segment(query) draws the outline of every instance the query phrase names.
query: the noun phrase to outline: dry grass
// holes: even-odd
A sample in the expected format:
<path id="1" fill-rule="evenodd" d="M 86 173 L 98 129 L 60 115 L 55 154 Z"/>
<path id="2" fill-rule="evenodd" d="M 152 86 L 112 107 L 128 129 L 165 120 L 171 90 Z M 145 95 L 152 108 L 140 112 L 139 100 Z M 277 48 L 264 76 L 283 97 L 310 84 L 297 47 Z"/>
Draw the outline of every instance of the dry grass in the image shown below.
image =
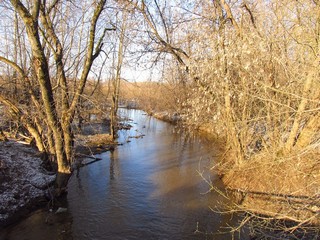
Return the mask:
<path id="1" fill-rule="evenodd" d="M 269 220 L 279 219 L 297 222 L 292 226 L 296 227 L 307 224 L 320 224 L 320 165 L 319 151 L 292 154 L 289 156 L 278 156 L 275 154 L 271 159 L 269 154 L 262 153 L 255 155 L 255 157 L 227 171 L 223 178 L 223 180 L 228 189 L 232 190 L 233 195 L 237 203 L 237 209 L 260 215 L 270 216 Z"/>
<path id="2" fill-rule="evenodd" d="M 82 135 L 78 135 L 76 138 L 77 145 L 81 145 L 89 147 L 97 147 L 107 145 L 111 145 L 116 143 L 112 140 L 112 138 L 110 134 L 96 134 L 94 135 L 90 135 L 86 136 Z"/>
<path id="3" fill-rule="evenodd" d="M 112 140 L 112 138 L 110 134 L 97 134 L 93 135 L 78 135 L 76 136 L 75 145 L 75 149 L 77 156 L 81 157 L 86 156 L 92 156 L 95 154 L 99 153 L 113 149 L 118 143 Z"/>
<path id="4" fill-rule="evenodd" d="M 311 196 L 319 193 L 320 179 L 320 159 L 318 153 L 307 154 L 282 157 L 278 156 L 274 156 L 274 160 L 269 158 L 271 157 L 262 153 L 246 161 L 242 164 L 231 169 L 224 177 L 225 184 L 231 188 L 247 191 L 263 192 L 270 193 L 300 196 Z"/>

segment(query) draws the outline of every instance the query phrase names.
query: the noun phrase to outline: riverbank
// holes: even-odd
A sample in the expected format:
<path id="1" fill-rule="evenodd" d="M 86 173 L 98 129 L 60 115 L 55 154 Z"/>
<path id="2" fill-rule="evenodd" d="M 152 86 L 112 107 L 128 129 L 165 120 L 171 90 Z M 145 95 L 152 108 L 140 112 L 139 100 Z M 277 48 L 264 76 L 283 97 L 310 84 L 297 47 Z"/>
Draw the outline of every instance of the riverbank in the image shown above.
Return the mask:
<path id="1" fill-rule="evenodd" d="M 320 224 L 320 200 L 319 196 L 320 176 L 320 151 L 319 147 L 315 145 L 310 147 L 307 151 L 287 153 L 286 154 L 279 152 L 271 153 L 269 149 L 265 148 L 262 149 L 257 146 L 252 150 L 251 155 L 242 161 L 241 164 L 236 164 L 237 155 L 230 149 L 226 149 L 226 140 L 221 138 L 211 131 L 209 126 L 203 125 L 196 128 L 201 133 L 212 137 L 207 137 L 219 145 L 220 153 L 220 159 L 213 169 L 218 172 L 225 186 L 229 193 L 229 197 L 234 200 L 234 207 L 231 211 L 240 211 L 249 213 L 253 217 L 260 218 L 262 215 L 265 219 L 281 221 L 284 225 L 281 229 L 286 230 L 285 224 L 289 224 L 291 230 L 296 229 L 313 229 Z M 178 114 L 171 114 L 167 112 L 151 112 L 152 116 L 168 122 L 175 122 L 175 116 Z"/>
<path id="2" fill-rule="evenodd" d="M 290 238 L 297 235 L 299 239 L 317 239 L 319 235 L 320 215 L 320 194 L 319 190 L 320 182 L 320 151 L 319 146 L 315 144 L 303 151 L 297 151 L 289 153 L 280 152 L 272 152 L 269 148 L 256 149 L 240 163 L 236 161 L 238 155 L 230 149 L 226 148 L 226 141 L 222 139 L 220 142 L 220 156 L 217 164 L 212 169 L 218 172 L 230 198 L 234 204 L 229 210 L 236 212 L 242 212 L 246 216 L 240 226 L 248 226 L 253 235 L 258 238 L 265 235 L 276 238 Z M 210 134 L 210 131 L 206 131 L 202 126 L 201 131 Z"/>
<path id="3" fill-rule="evenodd" d="M 42 161 L 37 151 L 28 145 L 12 141 L 0 141 L 0 203 L 0 228 L 10 224 L 18 220 L 33 210 L 46 205 L 50 196 L 50 186 L 52 186 L 55 180 L 55 173 L 47 171 L 43 166 Z"/>
<path id="4" fill-rule="evenodd" d="M 14 140 L 0 141 L 0 225 L 0 229 L 13 223 L 26 216 L 33 211 L 48 205 L 52 199 L 53 186 L 56 178 L 55 172 L 48 170 L 39 152 L 30 145 L 23 142 L 19 142 Z M 99 153 L 114 149 L 117 143 L 112 140 L 109 134 L 82 135 L 76 136 L 75 144 L 76 158 L 76 165 L 81 168 L 83 159 Z"/>
<path id="5" fill-rule="evenodd" d="M 147 111 L 148 115 L 149 115 L 156 118 L 157 119 L 170 123 L 174 124 L 180 121 L 181 120 L 181 116 L 176 112 L 173 113 L 166 111 L 157 112 L 153 111 Z"/>
<path id="6" fill-rule="evenodd" d="M 320 194 L 319 190 L 320 182 L 320 151 L 319 146 L 315 145 L 310 147 L 307 151 L 294 152 L 285 154 L 280 152 L 271 153 L 269 149 L 261 149 L 257 147 L 252 151 L 251 155 L 239 164 L 236 163 L 237 155 L 230 149 L 226 149 L 226 141 L 212 132 L 208 126 L 202 125 L 196 129 L 202 134 L 208 135 L 211 140 L 218 143 L 220 151 L 220 159 L 213 169 L 218 172 L 228 192 L 229 196 L 234 202 L 233 208 L 229 210 L 243 212 L 249 215 L 251 220 L 247 222 L 254 235 L 260 231 L 269 234 L 279 234 L 277 230 L 281 230 L 280 234 L 285 234 L 282 236 L 288 236 L 292 233 L 297 234 L 301 237 L 307 232 L 306 236 L 311 237 L 317 236 L 318 232 L 317 228 L 320 224 Z M 173 122 L 172 114 L 165 112 L 153 113 L 153 116 L 164 121 Z M 272 233 L 270 233 L 270 229 L 276 230 Z M 258 223 L 258 219 L 264 219 Z"/>
<path id="7" fill-rule="evenodd" d="M 196 133 L 192 139 L 186 139 L 188 133 L 183 131 L 176 131 L 177 127 L 147 116 L 142 111 L 136 110 L 128 111 L 123 109 L 120 114 L 127 117 L 128 121 L 133 127 L 129 130 L 119 132 L 119 142 L 124 142 L 123 146 L 117 147 L 114 151 L 100 154 L 95 156 L 101 160 L 82 168 L 71 177 L 68 185 L 67 204 L 62 206 L 66 210 L 64 217 L 69 218 L 70 236 L 75 239 L 172 239 L 202 239 L 206 238 L 221 239 L 232 239 L 230 234 L 223 235 L 219 232 L 226 226 L 234 226 L 237 221 L 236 216 L 230 217 L 211 212 L 208 206 L 215 206 L 216 202 L 225 200 L 220 196 L 216 194 L 204 194 L 209 188 L 198 174 L 197 170 L 203 170 L 205 175 L 209 174 L 210 158 L 215 152 L 215 147 L 202 138 L 198 138 Z M 4 229 L 1 236 L 5 239 L 40 239 L 35 236 L 44 236 L 48 239 L 58 239 L 55 234 L 65 232 L 65 222 L 54 222 L 44 223 L 48 217 L 51 222 L 51 216 L 60 217 L 60 215 L 46 212 L 40 216 L 38 212 L 9 228 Z M 215 186 L 222 186 L 221 182 L 217 176 L 212 179 Z M 140 138 L 130 138 L 144 133 L 145 136 Z M 125 142 L 129 138 L 131 143 Z"/>

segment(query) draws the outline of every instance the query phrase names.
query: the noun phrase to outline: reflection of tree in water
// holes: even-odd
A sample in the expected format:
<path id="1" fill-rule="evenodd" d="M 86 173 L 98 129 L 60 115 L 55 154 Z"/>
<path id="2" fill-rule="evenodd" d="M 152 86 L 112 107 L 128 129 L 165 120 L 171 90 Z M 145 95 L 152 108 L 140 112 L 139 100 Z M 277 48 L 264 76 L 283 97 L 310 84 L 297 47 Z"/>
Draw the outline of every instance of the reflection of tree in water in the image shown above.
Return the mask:
<path id="1" fill-rule="evenodd" d="M 110 150 L 110 180 L 116 179 L 115 178 L 119 173 L 118 159 L 118 152 L 115 148 L 114 150 Z"/>
<path id="2" fill-rule="evenodd" d="M 72 224 L 73 226 L 73 218 L 71 214 L 67 213 L 62 215 L 61 216 L 57 223 L 58 224 L 58 228 L 59 230 L 57 231 L 58 233 L 59 234 L 57 239 L 60 240 L 66 240 L 73 239 Z"/>

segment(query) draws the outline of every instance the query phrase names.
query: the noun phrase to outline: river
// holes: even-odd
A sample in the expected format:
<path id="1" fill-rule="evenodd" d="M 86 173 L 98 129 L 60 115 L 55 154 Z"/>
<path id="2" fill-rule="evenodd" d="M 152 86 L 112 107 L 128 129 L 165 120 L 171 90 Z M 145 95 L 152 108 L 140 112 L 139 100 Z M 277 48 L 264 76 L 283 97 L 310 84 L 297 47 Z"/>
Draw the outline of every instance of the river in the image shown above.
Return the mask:
<path id="1" fill-rule="evenodd" d="M 139 110 L 130 110 L 120 109 L 120 115 L 129 119 L 128 123 L 134 126 L 129 130 L 120 130 L 119 135 L 119 142 L 124 143 L 112 152 L 107 152 L 97 155 L 102 160 L 81 168 L 78 174 L 73 174 L 68 185 L 68 193 L 66 205 L 67 212 L 60 214 L 49 214 L 44 210 L 40 210 L 34 213 L 28 218 L 13 226 L 6 229 L 1 239 L 43 239 L 47 240 L 56 239 L 74 239 L 78 240 L 91 239 L 126 239 L 130 240 L 141 239 L 231 239 L 232 235 L 228 231 L 228 226 L 237 226 L 237 218 L 227 214 L 221 214 L 211 210 L 228 201 L 219 194 L 215 192 L 208 193 L 209 186 L 200 175 L 200 173 L 215 186 L 223 191 L 223 187 L 219 177 L 209 170 L 214 164 L 214 157 L 217 153 L 215 146 L 204 138 L 199 136 L 191 135 L 172 125 L 148 116 Z M 243 234 L 240 239 L 245 239 Z M 236 234 L 235 239 L 240 238 Z"/>

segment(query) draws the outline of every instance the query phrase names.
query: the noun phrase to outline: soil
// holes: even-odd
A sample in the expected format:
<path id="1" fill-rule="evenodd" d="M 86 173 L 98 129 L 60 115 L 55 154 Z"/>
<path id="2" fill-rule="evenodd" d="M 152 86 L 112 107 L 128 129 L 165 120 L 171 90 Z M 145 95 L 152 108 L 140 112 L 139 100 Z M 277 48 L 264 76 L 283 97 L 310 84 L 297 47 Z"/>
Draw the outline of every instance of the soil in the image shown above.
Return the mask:
<path id="1" fill-rule="evenodd" d="M 47 171 L 43 166 L 42 161 L 36 149 L 18 142 L 10 141 L 2 141 L 0 144 L 0 220 L 0 229 L 16 221 L 23 216 L 27 215 L 31 211 L 47 204 L 50 197 L 50 190 L 55 180 L 55 173 Z"/>
<path id="2" fill-rule="evenodd" d="M 40 154 L 36 149 L 25 143 L 4 139 L 0 143 L 0 230 L 24 217 L 28 216 L 31 212 L 47 205 L 51 209 L 50 203 L 53 198 L 53 186 L 56 179 L 56 174 L 54 170 L 50 171 L 46 169 L 55 169 L 49 161 L 43 161 Z M 98 153 L 114 149 L 119 144 L 113 141 L 108 133 L 109 128 L 107 124 L 95 123 L 85 124 L 82 132 L 75 137 L 75 146 L 76 158 L 78 167 L 85 166 L 83 160 Z"/>

